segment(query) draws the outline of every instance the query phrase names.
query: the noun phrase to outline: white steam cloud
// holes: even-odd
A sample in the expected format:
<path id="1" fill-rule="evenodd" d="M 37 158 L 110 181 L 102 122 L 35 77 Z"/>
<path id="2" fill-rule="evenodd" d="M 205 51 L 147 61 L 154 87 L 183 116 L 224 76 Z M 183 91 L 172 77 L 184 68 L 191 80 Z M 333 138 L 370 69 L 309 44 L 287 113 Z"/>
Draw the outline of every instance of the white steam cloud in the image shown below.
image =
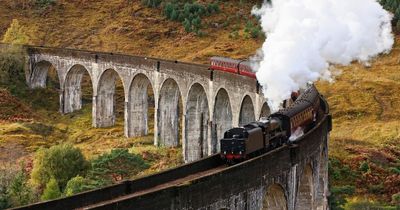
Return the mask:
<path id="1" fill-rule="evenodd" d="M 374 0 L 272 0 L 272 4 L 265 2 L 262 7 L 253 9 L 253 14 L 259 16 L 262 28 L 267 38 L 259 54 L 263 57 L 258 65 L 257 78 L 263 87 L 265 97 L 268 98 L 269 104 L 273 110 L 277 109 L 282 101 L 289 98 L 292 92 L 306 87 L 306 83 L 316 81 L 320 79 L 331 80 L 330 64 L 348 65 L 355 60 L 364 62 L 381 53 L 389 52 L 394 42 L 391 26 L 392 15 L 385 11 L 379 3 Z"/>

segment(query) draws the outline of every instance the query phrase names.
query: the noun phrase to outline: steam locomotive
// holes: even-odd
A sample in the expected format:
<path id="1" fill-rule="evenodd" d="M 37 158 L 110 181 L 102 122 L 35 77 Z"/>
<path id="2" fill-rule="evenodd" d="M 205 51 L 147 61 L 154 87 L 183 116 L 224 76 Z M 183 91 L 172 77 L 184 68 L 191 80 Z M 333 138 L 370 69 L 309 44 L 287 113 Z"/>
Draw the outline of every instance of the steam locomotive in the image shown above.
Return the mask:
<path id="1" fill-rule="evenodd" d="M 249 61 L 230 59 L 232 58 L 216 57 L 212 57 L 210 60 L 211 65 L 210 68 L 214 70 L 223 71 L 231 73 L 239 74 L 245 76 L 250 77 L 255 79 L 256 77 L 255 73 L 253 72 Z"/>
<path id="2" fill-rule="evenodd" d="M 291 105 L 272 114 L 266 119 L 256 122 L 250 123 L 241 127 L 233 128 L 224 133 L 224 138 L 220 140 L 221 156 L 226 162 L 231 164 L 237 162 L 251 158 L 265 152 L 276 148 L 284 144 L 291 142 L 303 132 L 305 133 L 311 129 L 316 123 L 319 117 L 323 115 L 324 104 L 321 104 L 322 97 L 317 90 L 314 85 L 310 85 L 307 89 L 296 98 L 291 97 L 294 101 Z"/>

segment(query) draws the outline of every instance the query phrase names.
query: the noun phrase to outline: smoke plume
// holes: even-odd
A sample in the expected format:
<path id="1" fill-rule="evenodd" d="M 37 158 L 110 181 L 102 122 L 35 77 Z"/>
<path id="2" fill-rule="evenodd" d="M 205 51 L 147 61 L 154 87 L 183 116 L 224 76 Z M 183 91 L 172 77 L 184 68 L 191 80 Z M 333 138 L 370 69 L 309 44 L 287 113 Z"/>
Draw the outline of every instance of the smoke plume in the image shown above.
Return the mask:
<path id="1" fill-rule="evenodd" d="M 392 15 L 385 11 L 379 3 L 374 0 L 272 0 L 272 4 L 265 2 L 260 9 L 255 7 L 252 12 L 260 18 L 262 28 L 267 38 L 260 51 L 261 60 L 257 65 L 257 78 L 263 87 L 264 94 L 273 110 L 277 109 L 282 101 L 290 97 L 291 93 L 305 87 L 308 82 L 314 82 L 320 79 L 331 80 L 330 64 L 347 65 L 356 60 L 365 63 L 376 55 L 389 52 L 394 42 L 391 26 Z"/>

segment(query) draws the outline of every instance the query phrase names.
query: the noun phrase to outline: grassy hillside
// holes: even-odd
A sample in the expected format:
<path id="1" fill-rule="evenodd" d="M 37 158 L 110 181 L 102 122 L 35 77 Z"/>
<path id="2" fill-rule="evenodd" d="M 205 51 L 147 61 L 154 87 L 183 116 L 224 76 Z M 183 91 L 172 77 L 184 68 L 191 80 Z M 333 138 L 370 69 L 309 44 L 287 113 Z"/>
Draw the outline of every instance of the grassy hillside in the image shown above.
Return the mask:
<path id="1" fill-rule="evenodd" d="M 0 13 L 2 17 L 0 21 L 0 33 L 4 33 L 13 19 L 18 19 L 26 28 L 30 44 L 106 51 L 119 52 L 195 62 L 207 62 L 207 57 L 214 55 L 223 55 L 238 58 L 245 58 L 253 54 L 262 42 L 262 39 L 246 39 L 242 36 L 247 17 L 250 17 L 250 10 L 258 1 L 227 1 L 220 4 L 220 13 L 202 19 L 203 30 L 206 35 L 200 39 L 193 34 L 186 33 L 181 23 L 167 20 L 160 9 L 147 8 L 138 1 L 117 0 L 101 1 L 91 0 L 69 1 L 60 1 L 55 5 L 42 10 L 35 7 L 23 9 L 16 3 L 21 1 L 4 0 L 0 6 Z M 235 39 L 237 31 L 239 35 Z"/>
<path id="2" fill-rule="evenodd" d="M 3 0 L 0 6 L 0 36 L 3 36 L 13 19 L 18 19 L 28 37 L 29 44 L 118 52 L 158 57 L 206 64 L 210 56 L 217 55 L 239 58 L 246 58 L 254 54 L 264 41 L 263 37 L 251 38 L 244 31 L 249 20 L 251 7 L 261 1 L 220 1 L 220 13 L 203 18 L 203 30 L 205 34 L 201 36 L 185 32 L 181 23 L 168 20 L 162 15 L 161 9 L 144 7 L 139 1 L 116 0 L 102 1 L 89 0 L 69 1 L 60 1 L 56 5 L 45 8 L 28 7 L 21 9 L 20 1 Z M 318 87 L 328 100 L 333 116 L 334 127 L 330 138 L 330 173 L 332 194 L 335 202 L 340 203 L 342 197 L 347 197 L 350 202 L 345 208 L 352 209 L 363 209 L 367 205 L 378 206 L 382 203 L 395 205 L 396 199 L 400 200 L 400 147 L 400 37 L 397 35 L 395 48 L 390 54 L 379 56 L 368 68 L 356 62 L 347 67 L 336 66 L 338 74 L 334 83 L 319 83 Z M 86 156 L 92 157 L 116 147 L 128 148 L 153 162 L 152 168 L 145 173 L 180 164 L 180 149 L 158 149 L 152 146 L 152 136 L 134 139 L 124 139 L 121 118 L 116 127 L 105 129 L 91 129 L 91 114 L 90 103 L 80 111 L 67 115 L 57 114 L 57 95 L 52 89 L 38 91 L 29 92 L 28 98 L 19 98 L 12 96 L 5 90 L 0 91 L 1 122 L 0 127 L 0 161 L 7 161 L 28 157 L 40 146 L 49 146 L 63 142 L 72 142 L 83 150 Z M 21 117 L 16 113 L 25 113 Z M 50 104 L 42 103 L 49 100 Z M 207 3 L 212 1 L 201 1 Z"/>

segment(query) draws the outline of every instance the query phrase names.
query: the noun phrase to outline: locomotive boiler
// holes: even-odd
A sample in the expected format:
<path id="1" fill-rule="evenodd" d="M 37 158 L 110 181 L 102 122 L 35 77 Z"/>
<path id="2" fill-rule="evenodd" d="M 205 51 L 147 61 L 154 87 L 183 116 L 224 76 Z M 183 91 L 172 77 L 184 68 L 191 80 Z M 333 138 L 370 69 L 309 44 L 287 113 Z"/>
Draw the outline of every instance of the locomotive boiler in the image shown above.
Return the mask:
<path id="1" fill-rule="evenodd" d="M 233 163 L 248 159 L 281 146 L 284 144 L 289 144 L 302 134 L 300 133 L 305 133 L 313 127 L 322 111 L 321 103 L 322 97 L 317 90 L 314 85 L 310 85 L 303 93 L 302 92 L 291 105 L 272 114 L 266 119 L 247 124 L 241 127 L 233 128 L 225 132 L 223 139 L 220 140 L 221 158 L 225 160 L 229 163 Z"/>

